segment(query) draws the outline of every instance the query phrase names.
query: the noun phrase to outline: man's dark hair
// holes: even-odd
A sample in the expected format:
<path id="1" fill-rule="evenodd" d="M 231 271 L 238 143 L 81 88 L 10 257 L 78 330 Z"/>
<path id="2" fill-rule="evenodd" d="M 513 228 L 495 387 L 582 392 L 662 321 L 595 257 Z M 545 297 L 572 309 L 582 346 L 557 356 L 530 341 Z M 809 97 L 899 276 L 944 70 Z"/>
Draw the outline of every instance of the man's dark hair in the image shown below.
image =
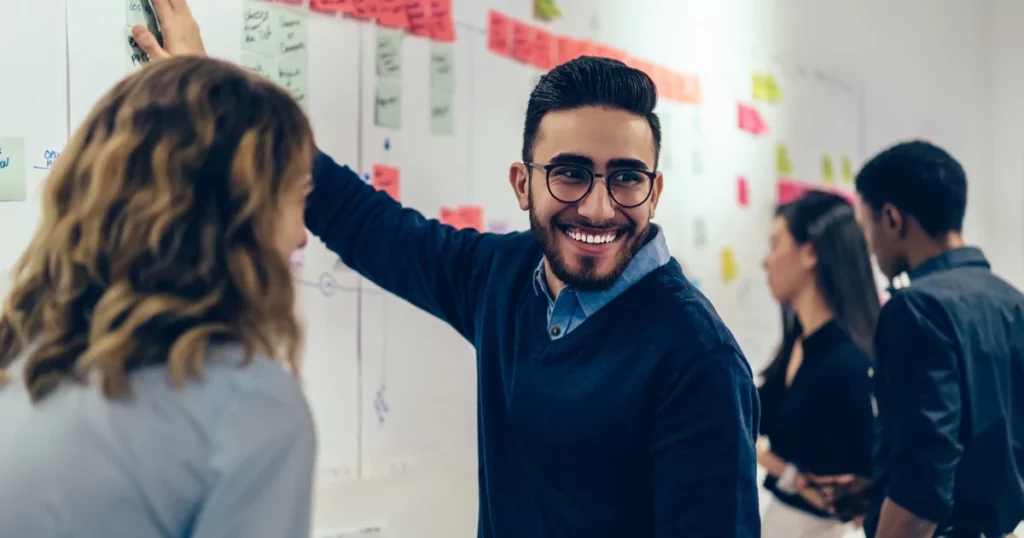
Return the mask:
<path id="1" fill-rule="evenodd" d="M 660 151 L 661 137 L 660 121 L 654 111 L 657 101 L 657 91 L 653 80 L 641 71 L 627 66 L 620 61 L 599 57 L 583 56 L 558 66 L 543 76 L 530 95 L 524 130 L 522 155 L 524 162 L 532 161 L 534 144 L 541 121 L 545 115 L 551 112 L 590 106 L 604 106 L 624 110 L 646 118 L 652 130 L 655 146 L 655 168 Z"/>
<path id="2" fill-rule="evenodd" d="M 924 141 L 911 141 L 898 144 L 873 157 L 861 170 L 856 177 L 856 189 L 862 198 L 876 213 L 887 203 L 916 218 L 926 232 L 933 238 L 945 232 L 961 232 L 966 206 L 967 193 L 966 176 L 962 167 L 952 156 L 942 149 Z"/>

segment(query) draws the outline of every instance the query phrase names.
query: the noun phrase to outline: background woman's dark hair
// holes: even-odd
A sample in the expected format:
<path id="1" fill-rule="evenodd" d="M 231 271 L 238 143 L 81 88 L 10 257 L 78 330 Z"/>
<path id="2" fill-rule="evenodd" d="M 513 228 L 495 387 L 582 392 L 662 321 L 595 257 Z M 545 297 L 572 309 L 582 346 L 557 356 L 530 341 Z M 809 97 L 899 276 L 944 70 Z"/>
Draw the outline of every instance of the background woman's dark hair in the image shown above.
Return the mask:
<path id="1" fill-rule="evenodd" d="M 848 332 L 854 342 L 867 353 L 871 355 L 871 345 L 880 307 L 880 303 L 864 234 L 856 222 L 853 209 L 849 202 L 837 195 L 819 191 L 811 191 L 802 197 L 778 207 L 775 213 L 786 221 L 788 230 L 798 245 L 810 244 L 817 256 L 816 279 L 819 290 L 832 310 L 839 325 Z M 785 374 L 785 366 L 796 342 L 803 330 L 794 311 L 783 305 L 783 341 L 775 357 L 762 373 L 766 381 Z"/>

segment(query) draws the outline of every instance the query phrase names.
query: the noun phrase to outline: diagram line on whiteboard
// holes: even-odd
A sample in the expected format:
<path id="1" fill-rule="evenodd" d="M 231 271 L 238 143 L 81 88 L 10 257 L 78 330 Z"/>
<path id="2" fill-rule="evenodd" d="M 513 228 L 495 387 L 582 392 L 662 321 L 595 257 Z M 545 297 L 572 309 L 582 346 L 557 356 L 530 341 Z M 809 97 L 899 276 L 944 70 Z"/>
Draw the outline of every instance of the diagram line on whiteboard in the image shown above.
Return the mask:
<path id="1" fill-rule="evenodd" d="M 357 371 L 357 413 L 356 450 L 357 464 L 356 475 L 359 479 L 363 479 L 363 424 L 364 418 L 363 369 L 363 279 L 361 274 L 357 280 L 357 303 L 356 307 L 357 321 L 356 355 Z M 357 127 L 359 135 L 357 139 L 357 152 L 358 170 L 364 171 L 363 138 L 365 117 L 363 104 L 364 86 L 361 82 L 357 87 L 357 102 L 361 104 L 357 108 Z M 362 79 L 364 64 L 365 42 L 367 29 L 367 25 L 359 25 L 358 52 L 358 72 Z"/>

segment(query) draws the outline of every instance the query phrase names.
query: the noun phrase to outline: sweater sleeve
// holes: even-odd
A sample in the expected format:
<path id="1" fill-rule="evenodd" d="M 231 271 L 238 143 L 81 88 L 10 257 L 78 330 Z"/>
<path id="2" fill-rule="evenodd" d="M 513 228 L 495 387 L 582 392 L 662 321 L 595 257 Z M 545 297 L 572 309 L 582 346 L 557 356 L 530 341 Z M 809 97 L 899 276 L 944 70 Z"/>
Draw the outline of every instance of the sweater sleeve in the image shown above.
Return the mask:
<path id="1" fill-rule="evenodd" d="M 450 324 L 466 338 L 472 340 L 477 299 L 490 265 L 496 236 L 472 230 L 458 230 L 434 220 L 428 220 L 417 211 L 403 207 L 388 195 L 366 184 L 349 168 L 338 164 L 326 155 L 319 153 L 313 171 L 314 188 L 308 200 L 305 215 L 306 226 L 349 266 L 377 285 Z"/>
<path id="2" fill-rule="evenodd" d="M 757 486 L 755 441 L 758 433 L 759 407 L 756 388 L 745 360 L 733 348 L 722 348 L 686 361 L 663 397 L 655 415 L 651 442 L 655 538 L 673 538 L 687 536 L 734 538 L 753 538 L 761 536 Z"/>

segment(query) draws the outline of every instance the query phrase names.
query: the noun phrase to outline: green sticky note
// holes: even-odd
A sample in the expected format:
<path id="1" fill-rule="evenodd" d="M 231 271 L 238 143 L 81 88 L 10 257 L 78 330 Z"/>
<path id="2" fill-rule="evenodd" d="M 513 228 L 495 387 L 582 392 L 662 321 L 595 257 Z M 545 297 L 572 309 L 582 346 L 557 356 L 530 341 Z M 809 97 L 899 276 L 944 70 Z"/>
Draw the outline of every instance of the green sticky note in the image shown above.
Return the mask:
<path id="1" fill-rule="evenodd" d="M 454 47 L 449 43 L 433 42 L 431 50 L 430 63 L 430 83 L 432 88 L 454 90 L 455 84 Z"/>
<path id="2" fill-rule="evenodd" d="M 244 68 L 256 74 L 264 77 L 274 82 L 278 82 L 278 62 L 276 58 L 268 57 L 255 53 L 243 50 L 241 58 L 241 63 Z"/>
<path id="3" fill-rule="evenodd" d="M 377 84 L 375 96 L 375 123 L 377 126 L 395 129 L 401 128 L 401 113 L 402 103 L 401 94 L 402 90 L 399 82 L 388 79 L 379 79 Z"/>
<path id="4" fill-rule="evenodd" d="M 454 135 L 454 112 L 453 107 L 454 95 L 451 89 L 443 88 L 433 88 L 431 92 L 431 107 L 430 111 L 431 129 L 432 134 L 437 135 Z"/>
<path id="5" fill-rule="evenodd" d="M 131 34 L 132 27 L 128 25 L 124 36 L 126 48 L 126 69 L 129 74 L 141 68 L 150 61 L 150 56 L 140 48 Z"/>
<path id="6" fill-rule="evenodd" d="M 308 105 L 308 20 L 304 13 L 282 9 L 278 16 L 278 36 L 280 40 L 278 48 L 278 72 L 276 81 L 291 93 L 291 94 L 305 109 Z"/>
<path id="7" fill-rule="evenodd" d="M 0 137 L 0 201 L 25 201 L 27 194 L 27 168 L 25 156 L 24 139 L 12 137 Z"/>
<path id="8" fill-rule="evenodd" d="M 376 56 L 376 72 L 377 76 L 385 78 L 401 78 L 403 31 L 381 27 L 377 27 Z"/>
<path id="9" fill-rule="evenodd" d="M 278 52 L 279 39 L 277 35 L 278 29 L 278 11 L 275 7 L 263 2 L 255 0 L 248 0 L 245 5 L 243 13 L 242 50 L 252 52 L 269 57 L 274 57 Z"/>

